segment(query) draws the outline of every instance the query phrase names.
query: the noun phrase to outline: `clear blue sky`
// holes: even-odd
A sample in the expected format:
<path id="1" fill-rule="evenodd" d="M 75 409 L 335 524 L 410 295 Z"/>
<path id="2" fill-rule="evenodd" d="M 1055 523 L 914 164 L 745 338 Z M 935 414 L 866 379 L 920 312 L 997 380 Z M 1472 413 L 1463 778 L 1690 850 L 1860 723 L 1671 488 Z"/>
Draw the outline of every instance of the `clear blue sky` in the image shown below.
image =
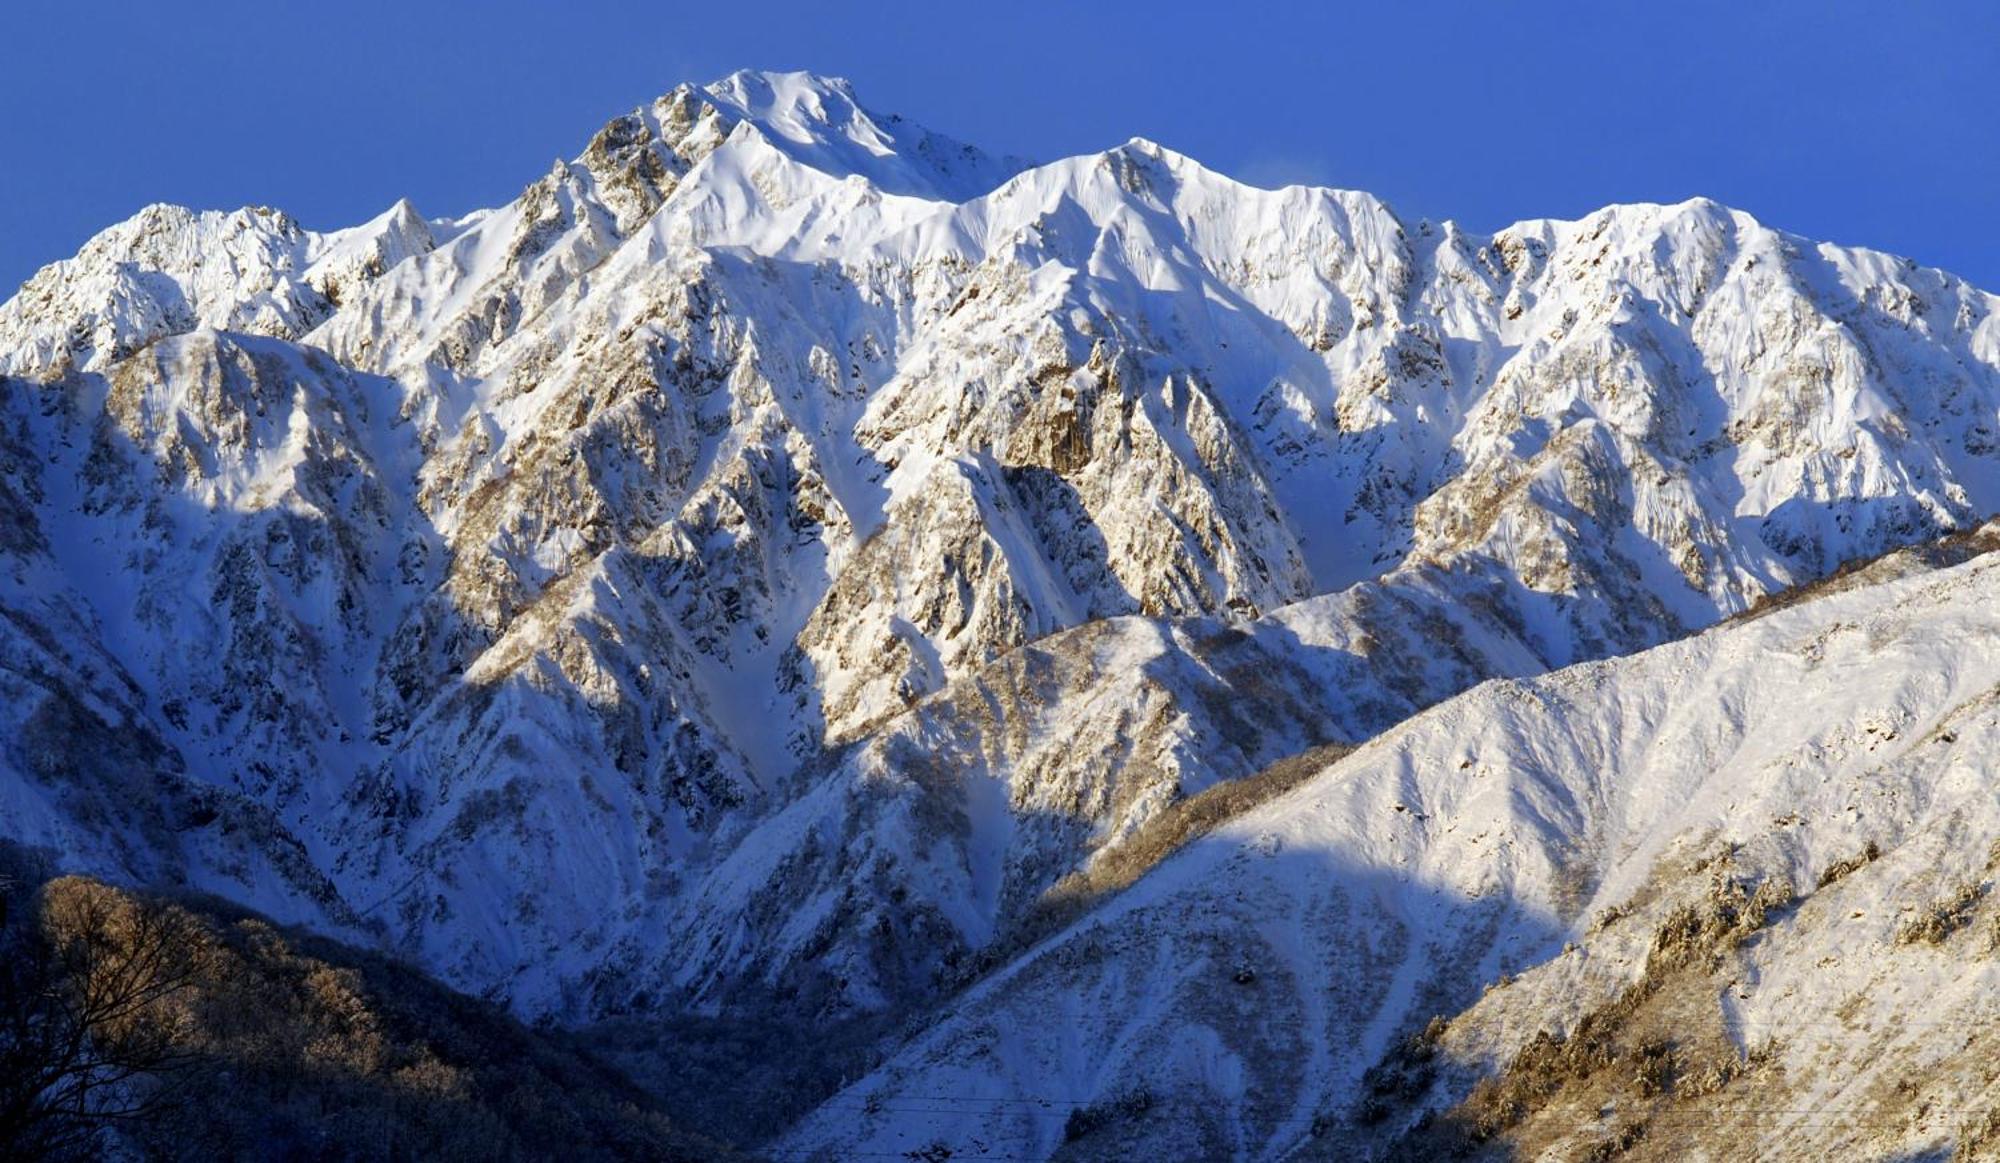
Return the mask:
<path id="1" fill-rule="evenodd" d="M 506 201 L 610 117 L 684 80 L 708 80 L 739 67 L 804 68 L 851 77 L 864 102 L 996 150 L 1047 160 L 1145 135 L 1249 181 L 1312 181 L 1377 192 L 1407 217 L 1453 218 L 1484 231 L 1523 217 L 1578 215 L 1606 202 L 1712 196 L 1794 232 L 1904 253 L 2000 290 L 2000 6 L 1987 1 L 1507 1 L 1248 4 L 1001 1 L 968 5 L 773 0 L 388 2 L 264 0 L 5 0 L 0 15 L 0 293 L 150 200 L 227 208 L 254 203 L 282 206 L 316 229 L 357 223 L 406 194 L 433 217 Z"/>

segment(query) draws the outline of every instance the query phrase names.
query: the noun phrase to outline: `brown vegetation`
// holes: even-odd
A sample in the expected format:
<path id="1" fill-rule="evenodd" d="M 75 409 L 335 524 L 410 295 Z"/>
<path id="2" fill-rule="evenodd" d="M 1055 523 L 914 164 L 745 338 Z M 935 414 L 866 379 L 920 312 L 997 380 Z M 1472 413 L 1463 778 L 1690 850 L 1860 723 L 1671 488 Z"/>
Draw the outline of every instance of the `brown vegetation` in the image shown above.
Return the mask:
<path id="1" fill-rule="evenodd" d="M 1834 884 L 1876 860 L 1882 855 L 1879 845 L 1871 839 L 1856 856 L 1836 861 L 1828 866 L 1822 873 L 1817 882 L 1816 888 L 1822 889 Z"/>
<path id="2" fill-rule="evenodd" d="M 295 1157 L 322 1159 L 710 1159 L 728 1157 L 727 1149 L 677 1130 L 633 1084 L 556 1034 L 530 1031 L 487 1004 L 451 992 L 393 962 L 295 934 L 215 903 L 153 899 L 83 878 L 67 877 L 13 890 L 5 917 L 7 1025 L 0 1032 L 0 1156 L 29 1159 L 101 1154 L 112 1145 L 152 1159 Z"/>
<path id="3" fill-rule="evenodd" d="M 140 908 L 74 881 L 57 881 L 33 899 L 21 891 L 21 880 L 10 869 L 0 884 L 0 1157 L 16 1160 L 85 1155 L 101 1127 L 135 1122 L 157 1112 L 163 1093 L 156 1080 L 187 1061 L 178 1039 L 182 1029 L 180 1006 L 192 979 L 186 916 L 174 909 Z"/>
<path id="4" fill-rule="evenodd" d="M 1952 935 L 1970 924 L 1979 903 L 1986 894 L 1986 885 L 1977 882 L 1964 885 L 1948 897 L 1930 902 L 1899 926 L 1896 936 L 1897 944 L 1942 944 Z"/>
<path id="5" fill-rule="evenodd" d="M 1929 541 L 1888 551 L 1873 557 L 1853 560 L 1842 565 L 1827 576 L 1763 595 L 1748 608 L 1727 620 L 1726 624 L 1750 621 L 1815 598 L 1840 592 L 1871 580 L 1865 575 L 1882 563 L 1901 557 L 1916 565 L 1935 569 L 1957 565 L 2000 548 L 2000 525 L 1989 524 L 1954 533 Z"/>
<path id="6" fill-rule="evenodd" d="M 1960 1128 L 1953 1156 L 1954 1163 L 1979 1163 L 2000 1157 L 2000 1106 L 1973 1117 Z"/>
<path id="7" fill-rule="evenodd" d="M 1770 1044 L 1740 1052 L 1698 1000 L 1730 952 L 1761 930 L 1775 912 L 1794 901 L 1793 889 L 1781 880 L 1766 880 L 1753 888 L 1728 874 L 1722 861 L 1706 896 L 1673 909 L 1657 929 L 1642 977 L 1609 1002 L 1585 1014 L 1566 1032 L 1539 1031 L 1498 1074 L 1481 1079 L 1459 1105 L 1423 1121 L 1395 1142 L 1390 1158 L 1464 1157 L 1526 1146 L 1522 1140 L 1544 1114 L 1565 1130 L 1602 1121 L 1583 1157 L 1605 1160 L 1627 1152 L 1654 1134 L 1652 1122 L 1674 1104 L 1708 1097 L 1773 1060 Z"/>

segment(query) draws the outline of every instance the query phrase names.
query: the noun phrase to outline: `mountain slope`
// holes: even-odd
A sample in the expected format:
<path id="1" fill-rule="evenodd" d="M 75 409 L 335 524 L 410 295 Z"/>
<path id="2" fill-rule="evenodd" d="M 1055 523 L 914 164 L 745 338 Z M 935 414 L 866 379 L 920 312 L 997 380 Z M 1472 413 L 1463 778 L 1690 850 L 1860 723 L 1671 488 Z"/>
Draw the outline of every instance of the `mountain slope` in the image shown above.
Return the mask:
<path id="1" fill-rule="evenodd" d="M 1361 742 L 1480 682 L 1631 653 L 1701 629 L 1856 559 L 1974 525 L 2000 509 L 2000 301 L 1940 271 L 1789 236 L 1710 202 L 1611 207 L 1576 222 L 1526 222 L 1489 236 L 1402 219 L 1366 193 L 1249 188 L 1149 141 L 1030 167 L 865 109 L 843 81 L 745 72 L 624 114 L 503 207 L 432 220 L 403 203 L 367 225 L 321 235 L 274 212 L 143 211 L 0 304 L 0 675 L 11 691 L 0 775 L 10 837 L 70 852 L 78 871 L 197 887 L 413 959 L 448 982 L 541 1018 L 756 1013 L 818 1025 L 920 1016 L 1033 938 L 1055 886 L 1114 863 L 1177 803 L 1318 746 Z M 82 728 L 107 741 L 84 763 L 56 762 L 46 741 Z"/>
<path id="2" fill-rule="evenodd" d="M 1638 1125 L 1636 1156 L 1676 1157 L 1689 1146 L 1762 1158 L 1890 1157 L 1947 1148 L 1990 1087 L 1991 854 L 2000 826 L 1987 778 L 2000 667 L 1999 560 L 1989 555 L 1962 566 L 1853 589 L 1624 659 L 1478 687 L 1378 737 L 1291 794 L 1249 812 L 1167 861 L 1132 889 L 973 989 L 880 1069 L 826 1103 L 780 1145 L 788 1158 L 948 1146 L 955 1157 L 1349 1157 L 1385 1148 L 1426 1107 L 1463 1100 L 1474 1078 L 1508 1063 L 1514 1091 L 1476 1090 L 1446 1149 L 1575 1153 Z M 1647 1045 L 1665 1062 L 1663 1090 L 1630 1084 Z M 1542 1030 L 1584 1048 L 1578 1067 L 1536 1047 Z M 1437 1016 L 1413 1068 L 1394 1048 Z"/>

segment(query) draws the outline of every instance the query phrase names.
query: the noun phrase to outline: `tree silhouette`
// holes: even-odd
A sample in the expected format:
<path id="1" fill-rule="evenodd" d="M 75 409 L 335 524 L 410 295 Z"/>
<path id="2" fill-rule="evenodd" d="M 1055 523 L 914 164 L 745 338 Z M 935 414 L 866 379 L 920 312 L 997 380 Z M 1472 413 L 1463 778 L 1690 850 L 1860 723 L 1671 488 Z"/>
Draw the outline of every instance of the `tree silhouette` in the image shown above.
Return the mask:
<path id="1" fill-rule="evenodd" d="M 0 880 L 0 1159 L 31 1160 L 87 1156 L 105 1126 L 146 1117 L 167 1095 L 165 1077 L 184 1060 L 173 1037 L 183 1012 L 176 1003 L 191 979 L 190 917 L 172 906 L 132 900 L 101 884 L 67 877 L 26 892 L 17 876 Z"/>

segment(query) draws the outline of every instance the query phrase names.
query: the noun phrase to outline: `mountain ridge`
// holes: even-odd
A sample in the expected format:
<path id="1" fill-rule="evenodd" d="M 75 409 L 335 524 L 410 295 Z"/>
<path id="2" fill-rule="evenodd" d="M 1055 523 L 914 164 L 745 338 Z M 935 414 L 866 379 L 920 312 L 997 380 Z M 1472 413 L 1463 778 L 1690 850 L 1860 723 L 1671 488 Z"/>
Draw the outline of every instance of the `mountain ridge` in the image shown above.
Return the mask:
<path id="1" fill-rule="evenodd" d="M 11 838 L 71 852 L 82 873 L 181 883 L 411 959 L 451 984 L 551 1020 L 752 1013 L 823 1026 L 930 1014 L 1024 932 L 1057 884 L 1116 860 L 1176 804 L 1326 744 L 1362 744 L 1461 692 L 1679 640 L 1851 561 L 1975 526 L 2000 509 L 2000 301 L 1940 271 L 1786 235 L 1704 199 L 1520 223 L 1489 236 L 1400 217 L 1367 193 L 1246 187 L 1150 141 L 1029 167 L 864 109 L 845 84 L 802 74 L 738 74 L 622 114 L 503 207 L 429 221 L 404 201 L 359 228 L 314 235 L 279 214 L 142 211 L 0 304 L 0 497 L 18 501 L 0 539 L 0 677 L 11 694 L 0 767 Z M 103 740 L 88 763 L 50 750 L 64 730 Z"/>

